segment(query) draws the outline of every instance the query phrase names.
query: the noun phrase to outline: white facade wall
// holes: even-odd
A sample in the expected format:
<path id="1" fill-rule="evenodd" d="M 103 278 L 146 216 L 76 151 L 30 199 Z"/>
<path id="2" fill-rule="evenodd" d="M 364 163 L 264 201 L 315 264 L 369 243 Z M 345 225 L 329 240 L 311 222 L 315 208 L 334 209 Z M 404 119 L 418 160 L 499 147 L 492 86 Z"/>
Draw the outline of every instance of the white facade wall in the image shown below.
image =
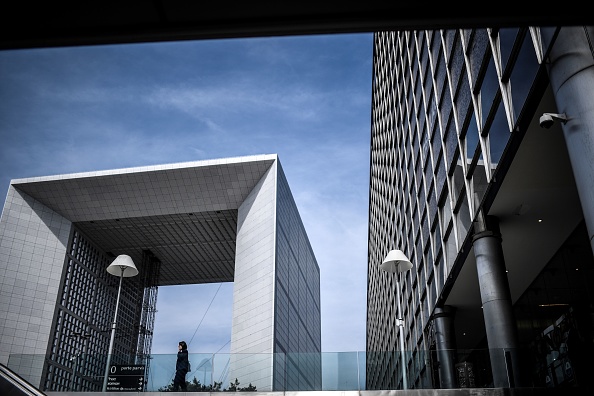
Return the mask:
<path id="1" fill-rule="evenodd" d="M 71 225 L 71 222 L 24 193 L 18 191 L 10 185 L 0 224 L 0 363 L 7 365 L 11 354 L 20 355 L 17 361 L 11 361 L 11 368 L 18 368 L 20 374 L 28 374 L 34 378 L 40 378 L 43 365 L 43 357 L 46 353 L 62 272 Z"/>
<path id="2" fill-rule="evenodd" d="M 277 161 L 275 162 L 239 208 L 236 251 L 231 346 L 232 358 L 230 376 L 231 380 L 239 379 L 241 388 L 250 384 L 257 386 L 258 391 L 271 391 L 273 375 L 274 317 L 274 282 L 276 199 Z"/>

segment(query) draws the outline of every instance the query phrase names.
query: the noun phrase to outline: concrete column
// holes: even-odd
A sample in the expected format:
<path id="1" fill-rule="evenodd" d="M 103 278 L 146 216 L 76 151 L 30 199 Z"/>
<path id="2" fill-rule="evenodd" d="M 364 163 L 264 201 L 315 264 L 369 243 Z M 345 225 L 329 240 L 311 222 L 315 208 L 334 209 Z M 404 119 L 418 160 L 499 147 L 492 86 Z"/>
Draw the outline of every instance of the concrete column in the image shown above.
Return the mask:
<path id="1" fill-rule="evenodd" d="M 439 365 L 440 388 L 445 389 L 450 389 L 458 387 L 456 379 L 455 365 L 457 349 L 455 339 L 454 324 L 455 308 L 450 306 L 445 306 L 442 308 L 436 307 L 433 315 L 433 319 L 435 323 L 435 333 L 437 357 Z"/>
<path id="2" fill-rule="evenodd" d="M 594 93 L 594 57 L 593 53 L 594 35 L 594 27 L 565 27 L 561 28 L 550 52 L 548 70 L 551 86 L 559 113 L 565 113 L 568 119 L 562 126 L 569 156 L 577 188 L 592 249 L 594 253 Z M 554 33 L 555 29 L 543 29 L 543 36 Z"/>
<path id="3" fill-rule="evenodd" d="M 497 218 L 492 216 L 478 216 L 478 220 L 474 224 L 474 230 L 473 245 L 476 262 L 482 304 L 493 377 L 494 387 L 509 388 L 520 386 L 519 379 L 520 365 L 518 361 L 519 345 L 516 322 L 514 317 L 511 297 L 501 242 L 501 237 Z"/>

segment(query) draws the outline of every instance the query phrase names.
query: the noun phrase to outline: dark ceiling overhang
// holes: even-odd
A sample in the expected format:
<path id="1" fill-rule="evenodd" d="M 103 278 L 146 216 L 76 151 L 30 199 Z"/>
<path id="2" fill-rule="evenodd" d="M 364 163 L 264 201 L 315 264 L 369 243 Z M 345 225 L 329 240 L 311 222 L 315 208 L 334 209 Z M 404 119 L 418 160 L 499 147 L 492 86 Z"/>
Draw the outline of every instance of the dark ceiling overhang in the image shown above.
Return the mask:
<path id="1" fill-rule="evenodd" d="M 220 2 L 165 0 L 53 2 L 10 2 L 2 6 L 1 19 L 0 49 L 15 49 L 49 47 L 228 38 L 367 32 L 386 30 L 410 30 L 451 28 L 568 25 L 587 25 L 592 23 L 592 15 L 576 2 L 565 2 L 560 6 L 549 7 L 543 6 L 534 7 L 527 13 L 521 13 L 514 4 L 495 3 L 490 7 L 460 7 L 450 2 L 439 3 L 386 1 L 375 0 L 362 2 L 307 1 L 295 2 L 234 1 Z"/>

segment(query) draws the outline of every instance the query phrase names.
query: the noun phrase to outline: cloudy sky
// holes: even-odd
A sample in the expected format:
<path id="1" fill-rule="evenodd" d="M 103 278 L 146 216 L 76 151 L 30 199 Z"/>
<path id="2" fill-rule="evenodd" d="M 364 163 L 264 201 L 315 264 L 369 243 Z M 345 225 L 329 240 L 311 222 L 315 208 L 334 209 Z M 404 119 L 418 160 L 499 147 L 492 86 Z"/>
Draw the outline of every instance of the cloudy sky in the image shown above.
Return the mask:
<path id="1" fill-rule="evenodd" d="M 278 154 L 318 262 L 321 274 L 322 352 L 365 351 L 367 229 L 369 181 L 369 158 L 372 63 L 372 34 L 351 34 L 272 38 L 207 40 L 166 43 L 0 51 L 0 198 L 2 205 L 11 179 L 262 154 Z M 177 353 L 177 341 L 186 339 L 191 353 L 229 351 L 233 283 L 159 287 L 153 354 Z"/>

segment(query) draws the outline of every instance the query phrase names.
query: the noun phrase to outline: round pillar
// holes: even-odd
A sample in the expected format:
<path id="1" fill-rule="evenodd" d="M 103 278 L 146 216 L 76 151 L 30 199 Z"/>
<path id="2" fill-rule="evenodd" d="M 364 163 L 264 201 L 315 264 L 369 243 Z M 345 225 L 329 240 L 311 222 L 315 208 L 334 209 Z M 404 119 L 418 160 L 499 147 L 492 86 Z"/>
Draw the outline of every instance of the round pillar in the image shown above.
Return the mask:
<path id="1" fill-rule="evenodd" d="M 439 366 L 438 370 L 440 383 L 440 388 L 445 389 L 457 388 L 456 374 L 455 369 L 456 353 L 457 349 L 456 344 L 454 328 L 454 324 L 455 308 L 450 306 L 445 306 L 442 308 L 436 307 L 434 311 L 433 318 L 435 325 L 435 336 L 437 356 Z"/>
<path id="2" fill-rule="evenodd" d="M 473 245 L 481 297 L 483 312 L 492 370 L 494 387 L 511 388 L 518 386 L 520 367 L 518 360 L 519 354 L 517 328 L 513 312 L 513 308 L 501 242 L 501 237 L 497 218 L 490 216 L 486 216 L 484 221 L 475 223 L 475 233 L 473 239 Z"/>
<path id="3" fill-rule="evenodd" d="M 582 27 L 562 27 L 550 51 L 548 70 L 551 85 L 558 111 L 565 114 L 568 120 L 562 124 L 562 128 L 587 228 L 592 250 L 594 253 L 594 98 L 594 26 Z"/>

